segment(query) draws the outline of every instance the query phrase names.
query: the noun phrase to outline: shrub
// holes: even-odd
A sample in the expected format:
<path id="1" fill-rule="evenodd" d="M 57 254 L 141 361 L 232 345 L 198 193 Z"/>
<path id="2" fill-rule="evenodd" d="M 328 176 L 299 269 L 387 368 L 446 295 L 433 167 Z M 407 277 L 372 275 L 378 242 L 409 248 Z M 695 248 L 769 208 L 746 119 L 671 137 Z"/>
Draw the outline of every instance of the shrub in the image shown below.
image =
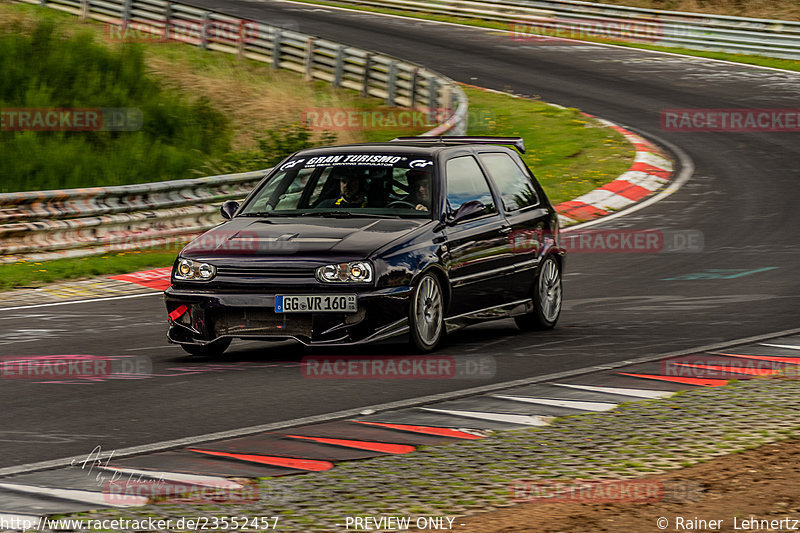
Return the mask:
<path id="1" fill-rule="evenodd" d="M 83 33 L 67 37 L 53 21 L 44 19 L 28 34 L 0 34 L 0 108 L 133 108 L 141 111 L 143 122 L 140 131 L 0 131 L 0 192 L 9 191 L 117 185 L 189 177 L 190 170 L 229 151 L 231 136 L 229 121 L 205 99 L 188 97 L 176 91 L 167 89 L 147 75 L 143 47 L 135 44 L 125 44 L 113 49 L 95 42 L 93 34 Z"/>

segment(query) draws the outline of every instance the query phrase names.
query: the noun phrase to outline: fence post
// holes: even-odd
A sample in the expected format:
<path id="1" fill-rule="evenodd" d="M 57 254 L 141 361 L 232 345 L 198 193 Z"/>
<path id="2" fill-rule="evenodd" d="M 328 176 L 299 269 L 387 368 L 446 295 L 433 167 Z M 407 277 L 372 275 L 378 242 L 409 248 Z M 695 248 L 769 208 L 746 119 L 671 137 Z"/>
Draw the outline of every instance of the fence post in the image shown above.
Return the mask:
<path id="1" fill-rule="evenodd" d="M 449 114 L 452 110 L 448 107 L 452 101 L 452 87 L 449 85 L 444 85 L 443 87 L 442 102 L 441 107 L 437 107 L 437 114 L 440 118 L 445 115 L 449 118 L 448 112 Z"/>
<path id="2" fill-rule="evenodd" d="M 237 56 L 240 58 L 244 57 L 245 51 L 245 45 L 247 33 L 247 22 L 243 19 L 239 19 L 239 40 L 237 50 Z"/>
<path id="3" fill-rule="evenodd" d="M 430 76 L 428 79 L 428 120 L 432 122 L 436 121 L 436 108 L 439 107 L 439 91 L 438 84 L 436 81 L 436 76 Z"/>
<path id="4" fill-rule="evenodd" d="M 210 19 L 210 11 L 205 11 L 203 15 L 202 22 L 201 37 L 201 41 L 200 45 L 202 49 L 207 50 L 208 48 L 208 26 Z"/>
<path id="5" fill-rule="evenodd" d="M 306 40 L 306 48 L 304 62 L 304 81 L 311 81 L 313 78 L 313 70 L 315 38 L 311 37 Z"/>
<path id="6" fill-rule="evenodd" d="M 345 46 L 338 46 L 334 70 L 334 74 L 333 87 L 338 88 L 340 87 L 343 75 L 344 61 L 345 50 Z"/>
<path id="7" fill-rule="evenodd" d="M 90 0 L 81 0 L 81 11 L 79 19 L 84 22 L 88 17 L 90 9 L 90 3 L 89 5 Z"/>
<path id="8" fill-rule="evenodd" d="M 418 73 L 419 69 L 416 67 L 414 67 L 411 72 L 410 87 L 410 102 L 409 107 L 413 109 L 415 107 L 417 98 L 418 78 Z"/>
<path id="9" fill-rule="evenodd" d="M 361 96 L 365 97 L 369 96 L 370 80 L 371 76 L 372 60 L 373 53 L 367 53 L 365 57 L 364 70 L 363 78 L 362 83 L 362 87 Z"/>
<path id="10" fill-rule="evenodd" d="M 392 61 L 389 66 L 389 75 L 387 83 L 387 105 L 394 106 L 395 104 L 397 85 L 397 61 Z"/>
<path id="11" fill-rule="evenodd" d="M 280 28 L 274 28 L 273 35 L 272 63 L 271 67 L 274 69 L 280 68 L 280 60 L 281 48 L 282 32 Z"/>
<path id="12" fill-rule="evenodd" d="M 124 31 L 127 27 L 130 21 L 131 0 L 124 0 L 122 11 L 121 16 L 122 14 L 122 27 Z"/>
<path id="13" fill-rule="evenodd" d="M 165 15 L 163 37 L 163 41 L 165 42 L 169 41 L 171 33 L 172 20 L 173 14 L 173 6 L 171 1 L 167 1 L 165 8 Z"/>

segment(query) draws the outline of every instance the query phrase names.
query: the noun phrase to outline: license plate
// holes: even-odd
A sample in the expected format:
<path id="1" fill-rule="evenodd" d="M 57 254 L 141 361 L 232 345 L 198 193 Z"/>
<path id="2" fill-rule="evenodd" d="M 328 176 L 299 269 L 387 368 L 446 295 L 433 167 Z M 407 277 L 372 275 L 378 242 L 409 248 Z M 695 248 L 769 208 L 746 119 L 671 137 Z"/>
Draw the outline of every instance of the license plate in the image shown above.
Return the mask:
<path id="1" fill-rule="evenodd" d="M 277 295 L 275 299 L 275 313 L 297 313 L 320 312 L 344 312 L 348 313 L 357 311 L 357 300 L 356 295 Z"/>

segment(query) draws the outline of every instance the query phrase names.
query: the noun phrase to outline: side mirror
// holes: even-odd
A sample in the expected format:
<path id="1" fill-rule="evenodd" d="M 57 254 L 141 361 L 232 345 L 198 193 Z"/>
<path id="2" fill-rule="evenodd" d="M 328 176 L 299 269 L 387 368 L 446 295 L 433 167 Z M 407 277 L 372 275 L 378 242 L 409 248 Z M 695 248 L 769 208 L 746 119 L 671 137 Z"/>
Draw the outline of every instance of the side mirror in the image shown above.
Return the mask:
<path id="1" fill-rule="evenodd" d="M 232 219 L 239 207 L 239 203 L 233 200 L 228 200 L 221 205 L 220 212 L 223 218 L 228 219 Z"/>
<path id="2" fill-rule="evenodd" d="M 464 203 L 460 206 L 448 221 L 449 225 L 454 225 L 461 221 L 477 216 L 483 213 L 486 207 L 483 203 L 478 200 L 472 200 Z"/>

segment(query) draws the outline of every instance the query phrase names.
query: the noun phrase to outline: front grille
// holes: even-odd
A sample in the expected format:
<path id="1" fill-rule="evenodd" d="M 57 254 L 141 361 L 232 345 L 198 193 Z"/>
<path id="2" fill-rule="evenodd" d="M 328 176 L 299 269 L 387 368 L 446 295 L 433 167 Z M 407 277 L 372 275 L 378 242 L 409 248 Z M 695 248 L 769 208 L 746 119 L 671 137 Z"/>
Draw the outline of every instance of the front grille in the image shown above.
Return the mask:
<path id="1" fill-rule="evenodd" d="M 224 335 L 247 336 L 292 336 L 297 335 L 311 337 L 312 331 L 312 318 L 310 314 L 287 314 L 264 310 L 234 309 L 226 309 L 219 314 L 214 321 L 214 329 L 217 336 Z"/>
<path id="2" fill-rule="evenodd" d="M 217 270 L 218 276 L 245 278 L 256 278 L 260 279 L 281 278 L 285 279 L 290 278 L 294 279 L 301 278 L 315 278 L 315 268 L 267 267 L 252 266 L 250 267 L 234 267 L 220 266 Z"/>

